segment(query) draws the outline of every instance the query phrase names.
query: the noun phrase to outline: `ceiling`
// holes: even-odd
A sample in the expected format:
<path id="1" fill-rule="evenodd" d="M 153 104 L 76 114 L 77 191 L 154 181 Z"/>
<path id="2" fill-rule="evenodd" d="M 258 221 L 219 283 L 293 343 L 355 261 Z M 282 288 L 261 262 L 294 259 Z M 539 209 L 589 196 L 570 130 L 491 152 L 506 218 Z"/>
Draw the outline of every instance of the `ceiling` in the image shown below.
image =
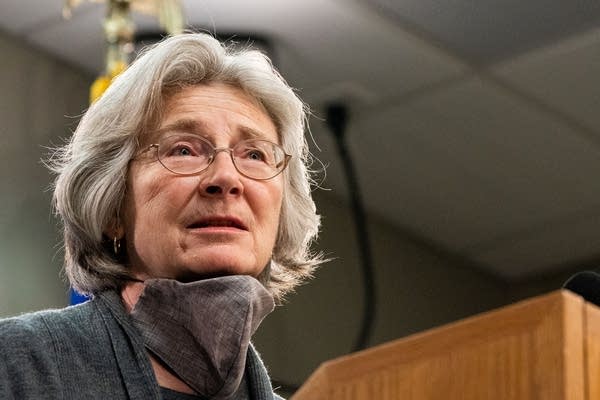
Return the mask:
<path id="1" fill-rule="evenodd" d="M 600 2 L 594 0 L 312 0 L 183 0 L 188 27 L 224 34 L 256 35 L 267 38 L 273 57 L 285 77 L 314 109 L 313 134 L 322 151 L 315 153 L 328 167 L 324 186 L 345 197 L 346 187 L 333 142 L 321 121 L 326 103 L 343 100 L 352 110 L 347 140 L 356 160 L 363 197 L 370 211 L 426 245 L 463 258 L 505 280 L 519 280 L 563 267 L 600 260 Z M 0 6 L 0 29 L 93 73 L 102 70 L 103 44 L 100 21 L 105 10 L 102 4 L 83 4 L 67 22 L 61 18 L 62 0 L 3 0 Z M 153 18 L 136 14 L 139 31 L 157 31 Z"/>

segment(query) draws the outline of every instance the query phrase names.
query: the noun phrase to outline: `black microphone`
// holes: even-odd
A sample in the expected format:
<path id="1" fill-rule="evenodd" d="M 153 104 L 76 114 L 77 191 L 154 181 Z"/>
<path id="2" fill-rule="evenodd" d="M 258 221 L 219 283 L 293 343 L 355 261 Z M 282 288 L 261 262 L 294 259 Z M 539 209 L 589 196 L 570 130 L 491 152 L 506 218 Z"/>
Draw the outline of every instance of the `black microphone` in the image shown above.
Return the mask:
<path id="1" fill-rule="evenodd" d="M 571 291 L 583 297 L 587 301 L 600 307 L 600 274 L 592 271 L 583 271 L 572 276 L 564 283 L 563 288 Z"/>

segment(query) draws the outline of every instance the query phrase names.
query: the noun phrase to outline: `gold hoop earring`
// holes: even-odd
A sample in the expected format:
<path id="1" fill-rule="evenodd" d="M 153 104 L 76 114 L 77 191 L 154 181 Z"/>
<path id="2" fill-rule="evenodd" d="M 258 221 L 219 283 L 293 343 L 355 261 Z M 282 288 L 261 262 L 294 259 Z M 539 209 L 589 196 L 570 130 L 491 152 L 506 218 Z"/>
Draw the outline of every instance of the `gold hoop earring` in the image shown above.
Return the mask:
<path id="1" fill-rule="evenodd" d="M 113 240 L 113 250 L 115 255 L 118 255 L 120 251 L 121 247 L 121 241 L 115 236 Z"/>

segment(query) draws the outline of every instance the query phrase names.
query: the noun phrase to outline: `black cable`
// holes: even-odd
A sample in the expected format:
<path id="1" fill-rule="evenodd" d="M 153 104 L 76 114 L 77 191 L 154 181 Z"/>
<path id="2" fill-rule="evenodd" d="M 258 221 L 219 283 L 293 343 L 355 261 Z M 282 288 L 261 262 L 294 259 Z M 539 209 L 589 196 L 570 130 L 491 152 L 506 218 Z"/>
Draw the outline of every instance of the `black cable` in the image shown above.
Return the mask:
<path id="1" fill-rule="evenodd" d="M 346 127 L 348 122 L 348 111 L 346 106 L 342 104 L 331 104 L 326 108 L 327 117 L 326 121 L 336 140 L 337 148 L 345 174 L 349 192 L 352 212 L 353 213 L 358 242 L 358 246 L 364 289 L 364 302 L 363 317 L 359 333 L 352 351 L 358 351 L 366 348 L 372 332 L 376 302 L 374 278 L 374 271 L 372 263 L 372 255 L 368 228 L 366 220 L 366 215 L 352 158 L 347 148 L 345 138 Z"/>

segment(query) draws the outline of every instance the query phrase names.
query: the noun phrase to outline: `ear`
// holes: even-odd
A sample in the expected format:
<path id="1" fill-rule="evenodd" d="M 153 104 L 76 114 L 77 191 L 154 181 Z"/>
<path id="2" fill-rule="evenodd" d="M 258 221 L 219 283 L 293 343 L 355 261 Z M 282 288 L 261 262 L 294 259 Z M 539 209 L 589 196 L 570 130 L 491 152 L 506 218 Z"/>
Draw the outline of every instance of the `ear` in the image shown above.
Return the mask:
<path id="1" fill-rule="evenodd" d="M 104 231 L 104 235 L 111 239 L 115 238 L 119 240 L 123 238 L 125 233 L 125 229 L 123 225 L 124 224 L 121 224 L 118 218 L 114 218 L 108 225 Z"/>
<path id="2" fill-rule="evenodd" d="M 121 239 L 123 238 L 125 234 L 125 230 L 122 224 L 119 224 L 114 230 L 114 235 L 112 236 L 118 238 L 116 239 Z"/>

